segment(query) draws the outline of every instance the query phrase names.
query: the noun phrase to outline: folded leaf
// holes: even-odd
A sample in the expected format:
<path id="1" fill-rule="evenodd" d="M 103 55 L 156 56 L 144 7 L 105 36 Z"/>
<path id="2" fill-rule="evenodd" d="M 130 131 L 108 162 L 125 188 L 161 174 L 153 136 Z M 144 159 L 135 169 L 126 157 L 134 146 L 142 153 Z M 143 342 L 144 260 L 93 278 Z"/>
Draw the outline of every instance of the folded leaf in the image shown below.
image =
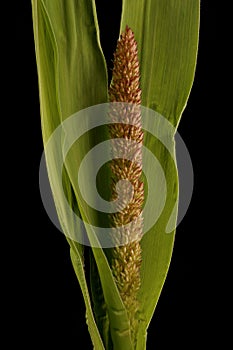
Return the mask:
<path id="1" fill-rule="evenodd" d="M 52 134 L 62 121 L 75 112 L 89 106 L 107 101 L 107 76 L 105 63 L 99 43 L 99 35 L 96 20 L 94 1 L 89 0 L 85 1 L 59 0 L 54 1 L 46 0 L 32 0 L 33 20 L 37 64 L 38 70 L 42 128 L 44 145 L 46 146 Z M 61 130 L 55 143 L 50 148 L 50 153 L 45 151 L 48 173 L 55 203 L 61 225 L 67 237 L 73 237 L 78 230 L 82 234 L 84 227 L 77 227 L 77 223 L 66 217 L 62 190 L 57 188 L 56 183 L 60 170 L 57 166 L 57 159 L 62 157 L 64 135 Z M 74 243 L 73 239 L 68 239 L 71 246 L 71 257 L 80 285 L 83 294 L 87 312 L 87 320 L 93 344 L 96 349 L 104 349 L 103 343 L 93 315 L 90 295 L 84 269 L 83 251 L 84 247 L 78 243 Z M 70 205 L 78 214 L 79 210 L 70 179 L 65 168 L 62 175 L 63 188 Z M 97 80 L 93 80 L 94 75 Z"/>

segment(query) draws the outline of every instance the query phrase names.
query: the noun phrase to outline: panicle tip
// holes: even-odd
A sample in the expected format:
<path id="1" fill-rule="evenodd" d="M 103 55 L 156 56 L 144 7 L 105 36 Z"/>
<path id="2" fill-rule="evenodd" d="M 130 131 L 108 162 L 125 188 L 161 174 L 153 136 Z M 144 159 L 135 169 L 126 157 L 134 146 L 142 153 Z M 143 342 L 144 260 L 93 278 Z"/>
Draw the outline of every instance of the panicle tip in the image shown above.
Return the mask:
<path id="1" fill-rule="evenodd" d="M 131 28 L 127 25 L 126 24 L 125 33 L 131 36 L 134 36 L 134 33 Z"/>

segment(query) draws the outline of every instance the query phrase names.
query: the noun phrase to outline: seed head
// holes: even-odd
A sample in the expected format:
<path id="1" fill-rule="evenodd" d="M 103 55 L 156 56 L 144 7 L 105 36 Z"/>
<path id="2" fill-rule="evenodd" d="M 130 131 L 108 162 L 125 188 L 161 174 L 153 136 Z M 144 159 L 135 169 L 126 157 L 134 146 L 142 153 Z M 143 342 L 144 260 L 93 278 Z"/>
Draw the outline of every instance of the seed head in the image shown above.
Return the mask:
<path id="1" fill-rule="evenodd" d="M 131 333 L 132 339 L 135 343 L 138 324 L 136 314 L 139 308 L 137 296 L 140 286 L 140 281 L 141 251 L 140 241 L 142 237 L 143 225 L 142 208 L 144 200 L 144 192 L 142 178 L 142 152 L 143 132 L 141 122 L 140 104 L 141 100 L 140 77 L 139 64 L 137 48 L 137 44 L 131 29 L 127 26 L 125 30 L 121 35 L 118 41 L 114 58 L 114 65 L 111 84 L 109 90 L 109 98 L 112 103 L 109 112 L 111 123 L 109 126 L 109 131 L 110 137 L 115 140 L 112 144 L 112 160 L 111 164 L 112 178 L 112 201 L 117 198 L 116 184 L 121 180 L 128 180 L 133 187 L 133 195 L 129 194 L 130 188 L 127 186 L 123 186 L 121 196 L 126 199 L 119 204 L 118 211 L 110 216 L 112 226 L 117 228 L 117 234 L 114 238 L 116 247 L 114 249 L 112 263 L 112 270 L 121 296 L 127 310 L 131 326 Z M 123 246 L 118 244 L 123 236 L 125 242 L 130 242 Z M 119 123 L 119 116 L 121 119 L 124 123 Z M 127 204 L 127 198 L 132 198 Z"/>

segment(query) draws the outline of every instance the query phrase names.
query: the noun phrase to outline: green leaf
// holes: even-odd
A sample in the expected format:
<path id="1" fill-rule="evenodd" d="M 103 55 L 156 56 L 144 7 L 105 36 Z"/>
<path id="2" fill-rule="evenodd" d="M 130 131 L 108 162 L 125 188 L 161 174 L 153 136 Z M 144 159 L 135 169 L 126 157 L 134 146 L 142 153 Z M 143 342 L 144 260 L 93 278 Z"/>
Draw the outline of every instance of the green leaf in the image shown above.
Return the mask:
<path id="1" fill-rule="evenodd" d="M 198 43 L 199 25 L 200 0 L 123 0 L 123 4 L 121 24 L 121 31 L 124 31 L 126 25 L 130 26 L 135 34 L 135 38 L 138 43 L 141 77 L 142 101 L 142 105 L 155 110 L 166 118 L 175 126 L 177 126 L 188 99 L 194 77 L 196 63 Z"/>
<path id="2" fill-rule="evenodd" d="M 79 251 L 79 247 L 78 249 L 76 242 L 75 244 L 73 240 L 70 241 L 71 248 L 70 252 L 71 256 L 71 260 L 77 277 L 81 288 L 85 303 L 86 309 L 86 314 L 88 329 L 95 349 L 102 350 L 106 349 L 105 348 L 99 333 L 97 326 L 95 322 L 94 315 L 92 311 L 92 307 L 90 298 L 84 269 L 84 265 L 80 256 Z"/>
<path id="3" fill-rule="evenodd" d="M 123 5 L 121 23 L 121 32 L 127 24 L 133 30 L 138 46 L 141 74 L 142 105 L 153 109 L 166 118 L 176 129 L 188 99 L 194 78 L 196 63 L 198 44 L 200 0 L 123 0 Z M 141 325 L 138 337 L 138 349 L 144 349 L 147 329 L 159 298 L 169 267 L 173 248 L 175 231 L 166 234 L 167 226 L 172 213 L 175 222 L 177 213 L 178 179 L 176 165 L 172 159 L 161 144 L 145 132 L 144 145 L 156 155 L 163 167 L 167 183 L 167 198 L 165 207 L 156 225 L 148 232 L 144 236 L 141 243 L 142 249 L 141 288 L 139 293 L 140 307 L 140 319 Z M 175 146 L 173 142 L 173 155 L 175 159 Z M 152 216 L 154 208 L 150 208 Z M 176 214 L 172 209 L 176 208 Z"/>
<path id="4" fill-rule="evenodd" d="M 96 15 L 94 1 L 89 0 L 85 1 L 59 0 L 54 1 L 46 0 L 32 0 L 33 21 L 40 96 L 41 120 L 44 145 L 46 146 L 52 134 L 62 121 L 75 112 L 91 105 L 107 101 L 107 76 L 105 63 L 99 43 L 99 35 L 96 23 Z M 56 181 L 60 170 L 57 165 L 58 158 L 62 156 L 62 151 L 64 136 L 61 129 L 56 144 L 52 144 L 52 153 L 45 152 L 49 178 L 60 223 L 67 237 L 73 237 L 78 230 L 81 234 L 84 230 L 82 226 L 77 227 L 77 223 L 67 216 L 63 195 L 57 188 Z M 85 276 L 83 256 L 83 246 L 68 238 L 71 248 L 71 258 L 80 284 L 87 310 L 87 320 L 93 344 L 96 349 L 104 349 L 103 343 L 93 315 L 90 294 Z M 64 167 L 62 176 L 63 188 L 71 208 L 78 214 L 79 210 L 77 202 L 67 170 Z M 93 80 L 94 75 L 97 80 Z"/>

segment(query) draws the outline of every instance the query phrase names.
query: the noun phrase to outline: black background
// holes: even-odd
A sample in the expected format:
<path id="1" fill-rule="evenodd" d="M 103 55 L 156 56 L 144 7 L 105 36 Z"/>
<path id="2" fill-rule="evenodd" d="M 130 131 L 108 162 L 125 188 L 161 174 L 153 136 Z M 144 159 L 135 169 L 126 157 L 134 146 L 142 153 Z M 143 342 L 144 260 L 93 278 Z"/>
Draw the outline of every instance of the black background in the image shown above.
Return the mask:
<path id="1" fill-rule="evenodd" d="M 17 334 L 17 343 L 33 349 L 37 347 L 54 349 L 63 344 L 65 349 L 93 349 L 91 344 L 85 321 L 85 309 L 81 293 L 69 257 L 69 247 L 64 237 L 51 223 L 43 207 L 40 197 L 38 181 L 38 175 L 40 159 L 43 149 L 41 134 L 36 64 L 35 59 L 31 10 L 30 1 L 21 1 L 15 3 L 13 11 L 15 18 L 11 35 L 13 66 L 13 79 L 10 90 L 15 97 L 8 106 L 14 111 L 12 125 L 16 142 L 13 146 L 14 154 L 14 183 L 16 183 L 10 204 L 14 209 L 10 219 L 12 234 L 10 247 L 16 248 L 17 254 L 13 254 L 13 267 L 8 275 L 13 285 L 14 306 L 9 321 L 9 326 L 20 330 Z M 213 105 L 215 93 L 215 80 L 216 64 L 214 52 L 216 33 L 216 10 L 212 1 L 202 1 L 201 14 L 200 40 L 196 73 L 193 88 L 179 127 L 179 131 L 190 153 L 193 164 L 195 181 L 192 201 L 185 217 L 177 230 L 175 247 L 169 273 L 153 318 L 148 331 L 148 349 L 168 349 L 171 345 L 180 349 L 199 348 L 212 342 L 216 311 L 213 307 L 213 298 L 216 270 L 212 248 L 213 230 L 207 210 L 212 190 L 210 178 L 212 173 L 214 158 L 210 155 L 209 138 L 212 117 L 214 112 Z M 100 27 L 105 29 L 101 38 L 104 52 L 110 65 L 119 29 L 120 2 L 98 0 Z M 9 344 L 16 341 L 14 336 L 8 338 Z"/>

